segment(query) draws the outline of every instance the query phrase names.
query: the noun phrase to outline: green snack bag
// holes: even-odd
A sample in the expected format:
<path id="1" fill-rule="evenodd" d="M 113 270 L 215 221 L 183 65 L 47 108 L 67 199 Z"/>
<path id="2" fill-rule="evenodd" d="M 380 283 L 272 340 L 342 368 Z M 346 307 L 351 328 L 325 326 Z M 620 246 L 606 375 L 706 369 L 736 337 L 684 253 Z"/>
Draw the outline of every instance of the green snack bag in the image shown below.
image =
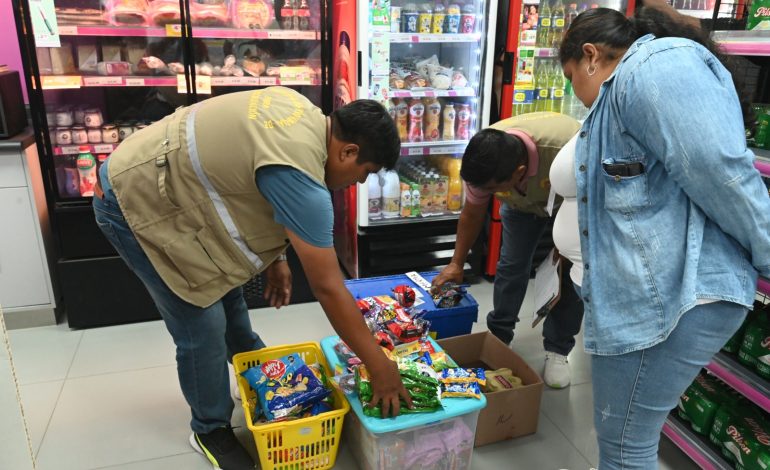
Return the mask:
<path id="1" fill-rule="evenodd" d="M 408 361 L 400 361 L 398 365 L 403 384 L 412 399 L 413 408 L 408 408 L 405 402 L 401 400 L 401 412 L 405 414 L 434 412 L 442 408 L 440 400 L 440 386 L 438 381 L 435 377 L 435 373 L 429 366 Z M 356 388 L 363 406 L 364 414 L 371 417 L 382 418 L 380 405 L 374 407 L 366 406 L 373 398 L 370 379 L 364 366 L 360 366 L 355 369 Z"/>
<path id="2" fill-rule="evenodd" d="M 767 328 L 767 319 L 764 313 L 760 312 L 754 320 L 750 322 L 746 329 L 741 347 L 738 354 L 738 358 L 740 362 L 748 367 L 755 367 L 757 362 L 757 357 L 764 354 L 764 349 L 761 344 L 765 337 L 765 332 Z"/>
<path id="3" fill-rule="evenodd" d="M 717 412 L 722 405 L 728 403 L 734 403 L 735 399 L 719 381 L 707 374 L 699 374 L 691 385 L 680 398 L 679 405 L 679 415 L 691 423 L 692 429 L 699 434 L 706 435 L 710 432 Z"/>
<path id="4" fill-rule="evenodd" d="M 767 470 L 760 465 L 760 454 L 770 452 L 770 436 L 767 431 L 767 424 L 758 416 L 747 416 L 728 426 L 726 431 L 728 438 L 724 444 L 723 453 L 727 452 L 733 455 L 737 470 Z"/>
<path id="5" fill-rule="evenodd" d="M 747 20 L 746 30 L 761 30 L 765 31 L 770 30 L 770 0 L 754 0 L 751 7 L 751 11 Z"/>

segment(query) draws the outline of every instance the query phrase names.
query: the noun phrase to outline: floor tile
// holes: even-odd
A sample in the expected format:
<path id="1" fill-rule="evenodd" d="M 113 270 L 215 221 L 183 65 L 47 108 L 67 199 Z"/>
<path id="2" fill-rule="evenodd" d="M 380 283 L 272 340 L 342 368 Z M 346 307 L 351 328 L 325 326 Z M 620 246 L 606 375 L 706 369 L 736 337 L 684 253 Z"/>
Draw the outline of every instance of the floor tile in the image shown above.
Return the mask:
<path id="1" fill-rule="evenodd" d="M 662 437 L 660 442 L 659 451 L 659 470 L 698 470 L 699 466 L 697 465 L 682 452 L 678 447 L 665 437 Z"/>
<path id="2" fill-rule="evenodd" d="M 314 302 L 287 306 L 280 309 L 268 308 L 255 309 L 250 311 L 250 317 L 254 329 L 268 346 L 272 346 L 309 341 L 314 341 L 318 342 L 325 337 L 336 334 L 319 303 Z"/>
<path id="3" fill-rule="evenodd" d="M 57 403 L 64 381 L 53 381 L 19 386 L 27 425 L 35 454 L 39 451 L 42 442 Z"/>
<path id="4" fill-rule="evenodd" d="M 39 470 L 101 467 L 177 455 L 190 452 L 190 447 L 188 442 L 190 413 L 178 386 L 175 366 L 170 366 L 66 380 L 38 456 Z"/>
<path id="5" fill-rule="evenodd" d="M 166 470 L 170 469 L 189 470 L 211 470 L 212 467 L 206 458 L 195 452 L 193 451 L 187 453 L 166 457 L 150 460 L 146 460 L 106 467 L 98 467 L 91 470 Z"/>
<path id="6" fill-rule="evenodd" d="M 541 406 L 542 412 L 556 425 L 559 430 L 593 466 L 597 466 L 599 458 L 596 436 L 593 425 L 593 410 L 592 387 L 589 383 L 582 385 L 574 385 L 562 390 L 555 390 L 547 389 L 543 394 Z"/>
<path id="7" fill-rule="evenodd" d="M 69 378 L 170 365 L 175 365 L 175 345 L 162 320 L 149 322 L 90 329 L 83 332 L 82 339 L 68 374 Z"/>
<path id="8" fill-rule="evenodd" d="M 7 355 L 0 358 L 0 418 L 0 457 L 0 463 L 3 469 L 10 468 L 27 470 L 32 468 L 32 457 L 27 440 L 22 413 L 19 403 L 15 382 L 13 381 L 11 364 Z M 0 348 L 5 349 L 5 344 L 0 340 Z"/>
<path id="9" fill-rule="evenodd" d="M 65 379 L 84 331 L 73 331 L 65 325 L 53 326 L 9 331 L 12 352 L 20 384 L 27 384 Z"/>

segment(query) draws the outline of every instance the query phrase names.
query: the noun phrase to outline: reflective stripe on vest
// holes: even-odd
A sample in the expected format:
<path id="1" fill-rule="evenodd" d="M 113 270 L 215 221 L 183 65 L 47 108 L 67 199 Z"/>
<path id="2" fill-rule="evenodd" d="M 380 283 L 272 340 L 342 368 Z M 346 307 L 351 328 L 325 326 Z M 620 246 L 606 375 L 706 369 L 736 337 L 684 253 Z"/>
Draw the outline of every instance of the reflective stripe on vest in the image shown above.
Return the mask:
<path id="1" fill-rule="evenodd" d="M 189 157 L 195 173 L 198 179 L 207 192 L 221 221 L 224 225 L 233 241 L 238 248 L 258 270 L 263 266 L 263 262 L 258 255 L 251 250 L 242 238 L 220 195 L 213 186 L 202 168 L 197 148 L 195 133 L 195 117 L 198 106 L 192 106 L 186 120 L 186 141 Z"/>

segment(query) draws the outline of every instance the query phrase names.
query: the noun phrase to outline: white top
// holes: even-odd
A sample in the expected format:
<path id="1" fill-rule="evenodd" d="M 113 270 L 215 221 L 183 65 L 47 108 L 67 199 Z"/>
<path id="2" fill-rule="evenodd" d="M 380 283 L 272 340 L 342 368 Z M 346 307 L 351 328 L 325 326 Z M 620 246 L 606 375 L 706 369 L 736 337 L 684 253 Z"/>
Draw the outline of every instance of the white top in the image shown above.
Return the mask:
<path id="1" fill-rule="evenodd" d="M 583 269 L 578 220 L 578 203 L 576 197 L 576 181 L 574 168 L 576 145 L 578 134 L 569 140 L 559 152 L 555 158 L 550 169 L 550 180 L 552 188 L 558 195 L 562 196 L 564 200 L 556 215 L 553 228 L 553 240 L 561 255 L 574 263 L 570 273 L 571 280 L 578 286 L 582 286 Z"/>

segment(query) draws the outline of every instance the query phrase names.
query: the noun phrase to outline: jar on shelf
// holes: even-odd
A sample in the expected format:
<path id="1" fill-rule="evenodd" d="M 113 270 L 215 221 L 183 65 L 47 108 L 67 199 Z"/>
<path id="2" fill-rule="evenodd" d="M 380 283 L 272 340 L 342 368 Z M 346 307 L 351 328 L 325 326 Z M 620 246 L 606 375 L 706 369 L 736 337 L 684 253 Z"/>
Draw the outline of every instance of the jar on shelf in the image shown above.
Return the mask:
<path id="1" fill-rule="evenodd" d="M 102 132 L 101 128 L 87 128 L 88 142 L 91 144 L 98 144 L 102 143 Z"/>
<path id="2" fill-rule="evenodd" d="M 90 108 L 85 111 L 84 119 L 86 127 L 93 128 L 97 128 L 101 127 L 104 123 L 103 118 L 101 111 L 97 108 Z"/>
<path id="3" fill-rule="evenodd" d="M 56 137 L 55 141 L 57 145 L 64 146 L 72 144 L 72 132 L 70 128 L 66 127 L 58 127 L 55 132 L 56 132 Z"/>
<path id="4" fill-rule="evenodd" d="M 118 128 L 113 124 L 107 124 L 102 127 L 102 139 L 103 143 L 108 144 L 114 144 L 119 142 L 119 137 Z"/>
<path id="5" fill-rule="evenodd" d="M 72 143 L 80 145 L 81 144 L 88 144 L 88 134 L 85 127 L 81 126 L 74 126 L 72 129 Z"/>
<path id="6" fill-rule="evenodd" d="M 121 122 L 117 123 L 119 135 L 120 140 L 123 141 L 133 133 L 134 129 L 133 125 L 127 122 Z"/>
<path id="7" fill-rule="evenodd" d="M 85 115 L 87 107 L 82 105 L 77 107 L 74 110 L 74 123 L 77 125 L 81 125 L 81 126 L 85 125 Z"/>
<path id="8" fill-rule="evenodd" d="M 59 108 L 56 112 L 55 120 L 58 127 L 68 127 L 74 125 L 74 120 L 72 108 L 68 106 L 64 106 Z"/>

